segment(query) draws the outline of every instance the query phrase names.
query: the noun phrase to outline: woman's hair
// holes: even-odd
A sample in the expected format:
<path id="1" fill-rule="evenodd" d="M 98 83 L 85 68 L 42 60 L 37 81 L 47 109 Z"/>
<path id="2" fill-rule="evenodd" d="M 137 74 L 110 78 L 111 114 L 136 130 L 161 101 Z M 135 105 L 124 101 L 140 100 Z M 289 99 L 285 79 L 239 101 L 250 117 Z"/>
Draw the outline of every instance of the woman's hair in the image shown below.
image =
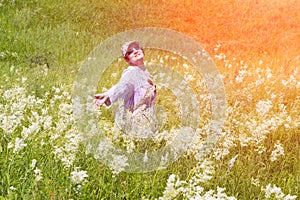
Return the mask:
<path id="1" fill-rule="evenodd" d="M 126 53 L 124 57 L 123 57 L 127 63 L 129 60 L 129 55 L 127 54 Z M 142 47 L 141 49 L 142 51 L 145 56 L 145 54 L 144 49 Z"/>

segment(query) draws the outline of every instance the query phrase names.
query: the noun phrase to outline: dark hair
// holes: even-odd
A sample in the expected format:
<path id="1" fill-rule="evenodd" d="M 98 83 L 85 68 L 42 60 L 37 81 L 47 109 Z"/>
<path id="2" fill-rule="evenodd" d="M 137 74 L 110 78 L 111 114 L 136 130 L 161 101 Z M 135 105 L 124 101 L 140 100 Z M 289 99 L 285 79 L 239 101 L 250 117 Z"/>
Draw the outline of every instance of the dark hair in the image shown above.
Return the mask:
<path id="1" fill-rule="evenodd" d="M 127 63 L 129 59 L 128 56 L 130 55 L 127 55 L 127 52 L 123 58 L 126 60 Z M 141 49 L 142 51 L 145 56 L 145 54 L 144 49 L 142 47 Z"/>

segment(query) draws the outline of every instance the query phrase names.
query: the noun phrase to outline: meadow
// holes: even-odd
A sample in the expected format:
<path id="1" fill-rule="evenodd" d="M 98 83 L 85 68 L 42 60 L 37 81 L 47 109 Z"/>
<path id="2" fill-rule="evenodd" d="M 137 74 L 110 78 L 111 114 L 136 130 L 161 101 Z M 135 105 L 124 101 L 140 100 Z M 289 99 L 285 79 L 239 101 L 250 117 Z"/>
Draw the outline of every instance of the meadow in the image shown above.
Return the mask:
<path id="1" fill-rule="evenodd" d="M 43 0 L 0 0 L 0 159 L 0 200 L 13 199 L 164 199 L 300 199 L 300 20 L 300 1 L 294 0 L 281 1 L 277 0 L 211 0 L 196 1 L 164 0 L 131 0 L 127 1 L 113 0 Z M 141 27 L 160 27 L 174 30 L 192 38 L 200 44 L 210 56 L 221 74 L 227 102 L 226 117 L 218 142 L 210 152 L 204 156 L 201 147 L 204 138 L 209 136 L 208 125 L 211 119 L 211 98 L 202 76 L 189 69 L 184 60 L 169 52 L 146 49 L 146 62 L 149 66 L 166 64 L 172 67 L 188 84 L 196 95 L 202 121 L 197 128 L 197 137 L 188 150 L 179 158 L 165 167 L 146 173 L 135 173 L 123 172 L 126 161 L 115 157 L 109 164 L 103 162 L 101 155 L 91 153 L 87 147 L 81 132 L 76 125 L 76 118 L 73 114 L 73 87 L 79 70 L 83 63 L 98 44 L 117 33 Z M 116 138 L 112 137 L 113 118 L 111 109 L 94 108 L 99 116 L 99 126 L 104 129 L 108 137 L 127 152 L 144 151 L 162 147 L 172 138 L 180 124 L 174 104 L 177 100 L 170 89 L 158 88 L 158 103 L 166 112 L 167 124 L 159 131 L 163 132 L 158 139 L 153 141 L 137 141 L 121 135 Z M 105 73 L 97 90 L 103 91 L 115 83 L 126 64 L 122 59 L 117 59 Z"/>

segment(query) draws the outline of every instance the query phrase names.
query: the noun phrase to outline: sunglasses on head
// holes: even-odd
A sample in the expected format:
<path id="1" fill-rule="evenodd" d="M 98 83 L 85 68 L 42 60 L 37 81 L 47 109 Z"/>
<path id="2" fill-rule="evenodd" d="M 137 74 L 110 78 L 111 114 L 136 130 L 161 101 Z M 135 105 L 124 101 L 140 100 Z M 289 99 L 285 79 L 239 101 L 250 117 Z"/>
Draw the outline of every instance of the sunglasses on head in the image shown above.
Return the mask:
<path id="1" fill-rule="evenodd" d="M 138 50 L 142 50 L 142 48 L 138 46 L 132 48 L 126 52 L 126 56 L 128 56 L 133 53 L 133 52 Z"/>

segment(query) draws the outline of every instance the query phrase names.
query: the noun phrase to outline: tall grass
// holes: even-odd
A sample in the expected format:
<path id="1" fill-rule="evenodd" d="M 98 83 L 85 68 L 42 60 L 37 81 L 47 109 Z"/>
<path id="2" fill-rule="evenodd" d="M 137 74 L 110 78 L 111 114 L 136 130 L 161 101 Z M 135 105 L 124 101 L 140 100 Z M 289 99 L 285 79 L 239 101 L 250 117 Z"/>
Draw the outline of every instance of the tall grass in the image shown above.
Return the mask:
<path id="1" fill-rule="evenodd" d="M 299 116 L 300 104 L 299 55 L 300 49 L 298 1 L 241 1 L 237 0 L 213 1 L 162 1 L 155 2 L 147 0 L 139 1 L 109 1 L 87 0 L 70 1 L 50 0 L 40 1 L 0 0 L 0 71 L 1 75 L 0 102 L 0 154 L 0 199 L 156 199 L 177 199 L 190 198 L 201 191 L 213 190 L 216 194 L 218 187 L 227 188 L 221 193 L 241 199 L 268 199 L 267 192 L 274 191 L 267 186 L 276 186 L 281 188 L 283 193 L 300 196 L 300 148 L 300 120 Z M 143 174 L 137 174 L 122 172 L 117 174 L 107 166 L 90 154 L 86 154 L 86 149 L 75 126 L 72 114 L 71 95 L 72 85 L 81 64 L 97 44 L 116 33 L 134 28 L 147 26 L 170 28 L 188 35 L 203 45 L 213 59 L 222 74 L 228 102 L 228 115 L 222 131 L 224 135 L 212 153 L 205 160 L 197 160 L 197 141 L 189 152 L 166 168 Z M 168 101 L 169 96 L 160 94 L 159 103 L 169 109 L 169 113 L 176 113 Z M 196 84 L 197 80 L 189 82 L 193 88 L 202 89 L 199 95 L 206 94 L 205 89 Z M 161 57 L 149 51 L 147 55 L 159 63 Z M 203 105 L 205 120 L 209 120 L 209 106 Z M 205 135 L 206 128 L 204 122 L 198 131 Z M 109 88 L 118 78 L 106 81 Z M 110 69 L 117 68 L 126 64 L 120 63 Z M 108 117 L 109 112 L 103 108 L 102 112 Z M 273 193 L 271 198 L 280 199 Z M 206 101 L 205 97 L 199 96 L 200 100 Z M 175 184 L 174 179 L 183 181 Z M 280 153 L 280 146 L 285 150 Z M 106 77 L 110 77 L 109 70 Z"/>

